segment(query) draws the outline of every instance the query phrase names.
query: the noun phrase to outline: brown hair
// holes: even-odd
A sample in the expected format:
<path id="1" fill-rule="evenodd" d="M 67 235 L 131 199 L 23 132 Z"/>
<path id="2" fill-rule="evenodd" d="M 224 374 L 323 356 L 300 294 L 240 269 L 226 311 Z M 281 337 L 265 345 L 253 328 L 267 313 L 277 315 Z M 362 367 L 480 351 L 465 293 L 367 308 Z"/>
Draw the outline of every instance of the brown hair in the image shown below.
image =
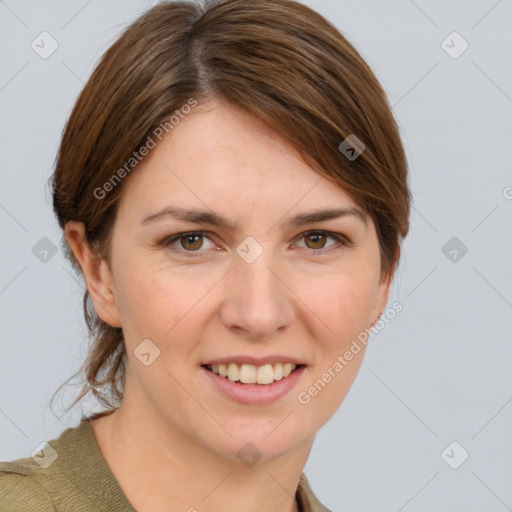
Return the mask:
<path id="1" fill-rule="evenodd" d="M 405 237 L 409 228 L 410 193 L 407 183 L 407 164 L 398 129 L 384 92 L 374 74 L 356 50 L 335 27 L 313 10 L 293 0 L 204 0 L 202 4 L 187 1 L 161 2 L 146 12 L 130 25 L 104 54 L 78 98 L 64 131 L 51 182 L 54 210 L 61 228 L 71 219 L 85 224 L 87 242 L 109 263 L 110 239 L 123 183 L 113 187 L 100 200 L 97 193 L 162 124 L 169 123 L 170 116 L 193 98 L 200 104 L 211 99 L 224 100 L 261 119 L 288 141 L 312 168 L 344 189 L 373 219 L 379 239 L 382 272 L 392 277 L 399 259 L 401 238 Z M 122 329 L 111 327 L 98 317 L 86 290 L 83 302 L 85 318 L 93 342 L 81 370 L 72 377 L 84 372 L 86 381 L 72 406 L 90 391 L 109 409 L 122 399 L 124 389 L 125 353 Z M 340 152 L 339 145 L 352 133 L 366 146 L 357 159 L 350 160 Z M 64 252 L 78 273 L 82 270 L 63 236 L 62 244 Z"/>

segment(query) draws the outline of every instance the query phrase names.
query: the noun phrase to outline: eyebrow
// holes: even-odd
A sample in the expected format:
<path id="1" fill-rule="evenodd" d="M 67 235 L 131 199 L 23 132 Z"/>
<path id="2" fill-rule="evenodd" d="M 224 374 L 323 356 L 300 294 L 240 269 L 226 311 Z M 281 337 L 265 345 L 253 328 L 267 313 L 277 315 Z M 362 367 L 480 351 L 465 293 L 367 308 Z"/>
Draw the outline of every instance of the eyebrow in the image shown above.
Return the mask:
<path id="1" fill-rule="evenodd" d="M 202 224 L 206 224 L 238 233 L 239 229 L 237 225 L 218 213 L 211 211 L 179 208 L 177 207 L 168 207 L 147 216 L 142 220 L 141 225 L 146 225 L 150 223 L 170 217 L 181 221 Z M 334 208 L 323 209 L 297 214 L 286 221 L 285 225 L 291 227 L 298 227 L 307 224 L 321 222 L 348 216 L 352 216 L 358 219 L 367 227 L 367 216 L 361 209 L 350 207 Z"/>

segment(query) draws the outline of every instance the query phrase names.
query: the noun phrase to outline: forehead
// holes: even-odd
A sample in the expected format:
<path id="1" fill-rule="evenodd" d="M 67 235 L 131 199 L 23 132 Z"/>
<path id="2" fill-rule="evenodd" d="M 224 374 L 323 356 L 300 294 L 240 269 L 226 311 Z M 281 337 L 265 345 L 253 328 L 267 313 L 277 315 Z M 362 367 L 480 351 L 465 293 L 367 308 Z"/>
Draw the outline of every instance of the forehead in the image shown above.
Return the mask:
<path id="1" fill-rule="evenodd" d="M 221 210 L 237 204 L 242 212 L 260 205 L 279 206 L 281 213 L 294 208 L 301 210 L 322 207 L 358 207 L 341 186 L 325 178 L 312 169 L 286 141 L 260 120 L 241 110 L 224 103 L 212 103 L 200 105 L 180 121 L 147 156 L 130 178 L 123 193 L 122 204 L 129 203 L 131 211 L 163 208 L 168 203 L 180 206 L 191 206 Z"/>

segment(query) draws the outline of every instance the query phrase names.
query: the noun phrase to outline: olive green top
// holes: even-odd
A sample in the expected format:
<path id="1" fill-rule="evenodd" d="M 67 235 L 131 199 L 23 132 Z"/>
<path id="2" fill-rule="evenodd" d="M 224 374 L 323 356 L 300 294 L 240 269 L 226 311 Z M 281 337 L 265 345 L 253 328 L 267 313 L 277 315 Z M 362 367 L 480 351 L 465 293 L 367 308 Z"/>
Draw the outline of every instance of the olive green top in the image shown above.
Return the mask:
<path id="1" fill-rule="evenodd" d="M 78 426 L 64 430 L 58 438 L 50 441 L 33 457 L 22 458 L 8 462 L 0 462 L 0 512 L 46 512 L 50 511 L 61 512 L 136 512 L 126 497 L 103 457 L 98 445 L 88 418 L 83 418 Z M 296 496 L 300 512 L 331 512 L 320 503 L 313 493 L 303 472 L 297 489 Z"/>

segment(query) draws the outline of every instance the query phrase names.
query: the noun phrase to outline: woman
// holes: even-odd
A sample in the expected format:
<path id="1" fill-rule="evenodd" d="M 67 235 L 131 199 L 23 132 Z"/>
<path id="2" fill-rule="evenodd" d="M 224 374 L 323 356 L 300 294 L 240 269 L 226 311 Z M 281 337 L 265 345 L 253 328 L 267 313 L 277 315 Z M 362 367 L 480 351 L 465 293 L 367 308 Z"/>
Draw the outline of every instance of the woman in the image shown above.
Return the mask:
<path id="1" fill-rule="evenodd" d="M 365 349 L 353 341 L 376 322 L 386 306 L 390 284 L 399 260 L 401 239 L 407 235 L 410 197 L 407 182 L 407 167 L 399 133 L 380 84 L 358 53 L 332 25 L 308 7 L 289 0 L 222 0 L 203 3 L 163 1 L 136 20 L 103 56 L 77 101 L 64 132 L 52 181 L 54 210 L 64 234 L 63 245 L 71 262 L 85 278 L 84 310 L 93 341 L 83 369 L 87 381 L 73 405 L 91 391 L 104 406 L 103 412 L 86 417 L 28 458 L 0 464 L 1 510 L 238 511 L 326 511 L 302 474 L 316 434 L 339 407 L 355 378 Z"/>

